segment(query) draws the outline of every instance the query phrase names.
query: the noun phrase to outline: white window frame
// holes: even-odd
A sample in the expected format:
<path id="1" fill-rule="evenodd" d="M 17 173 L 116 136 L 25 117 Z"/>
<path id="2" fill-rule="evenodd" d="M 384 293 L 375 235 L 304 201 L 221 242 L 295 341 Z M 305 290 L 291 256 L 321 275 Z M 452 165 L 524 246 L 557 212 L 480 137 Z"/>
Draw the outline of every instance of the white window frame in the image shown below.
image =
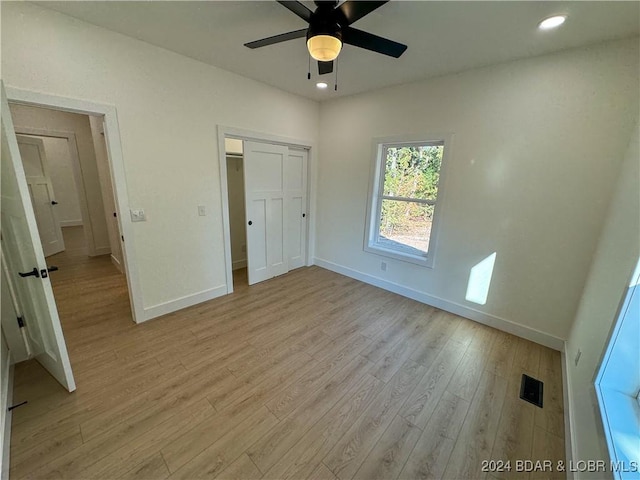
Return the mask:
<path id="1" fill-rule="evenodd" d="M 451 152 L 453 134 L 448 134 L 426 135 L 398 136 L 373 139 L 373 160 L 371 169 L 364 244 L 364 250 L 367 252 L 423 266 L 429 268 L 434 268 L 437 248 L 437 241 L 445 187 L 445 172 Z M 443 145 L 443 156 L 439 174 L 438 193 L 435 200 L 417 201 L 421 203 L 434 204 L 434 211 L 428 248 L 426 255 L 417 255 L 397 249 L 383 247 L 378 241 L 379 237 L 379 227 L 384 187 L 384 177 L 386 160 L 385 153 L 387 148 L 412 145 L 426 145 L 439 143 Z M 415 199 L 397 197 L 385 197 L 391 199 L 416 202 Z"/>

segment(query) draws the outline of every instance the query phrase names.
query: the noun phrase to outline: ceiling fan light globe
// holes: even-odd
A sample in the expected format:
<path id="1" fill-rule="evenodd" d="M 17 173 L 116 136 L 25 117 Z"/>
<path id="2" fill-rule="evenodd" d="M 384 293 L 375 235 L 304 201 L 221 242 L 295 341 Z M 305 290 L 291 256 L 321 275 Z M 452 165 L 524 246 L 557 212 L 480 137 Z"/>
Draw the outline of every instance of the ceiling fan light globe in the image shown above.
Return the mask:
<path id="1" fill-rule="evenodd" d="M 321 34 L 310 37 L 307 41 L 308 50 L 311 57 L 318 61 L 328 62 L 336 59 L 341 51 L 342 45 L 341 40 L 333 36 Z"/>

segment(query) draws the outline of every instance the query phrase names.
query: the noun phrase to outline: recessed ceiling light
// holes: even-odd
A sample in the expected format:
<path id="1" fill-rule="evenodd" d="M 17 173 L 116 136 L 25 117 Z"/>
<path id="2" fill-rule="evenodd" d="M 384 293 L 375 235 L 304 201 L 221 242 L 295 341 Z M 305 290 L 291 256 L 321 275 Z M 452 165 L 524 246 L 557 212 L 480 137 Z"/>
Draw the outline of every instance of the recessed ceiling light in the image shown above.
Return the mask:
<path id="1" fill-rule="evenodd" d="M 568 16 L 565 15 L 557 15 L 546 18 L 539 23 L 538 28 L 542 30 L 547 30 L 555 28 L 563 24 Z"/>
<path id="2" fill-rule="evenodd" d="M 322 89 L 326 89 L 328 86 L 328 84 L 324 82 L 318 82 L 316 85 L 317 88 Z"/>

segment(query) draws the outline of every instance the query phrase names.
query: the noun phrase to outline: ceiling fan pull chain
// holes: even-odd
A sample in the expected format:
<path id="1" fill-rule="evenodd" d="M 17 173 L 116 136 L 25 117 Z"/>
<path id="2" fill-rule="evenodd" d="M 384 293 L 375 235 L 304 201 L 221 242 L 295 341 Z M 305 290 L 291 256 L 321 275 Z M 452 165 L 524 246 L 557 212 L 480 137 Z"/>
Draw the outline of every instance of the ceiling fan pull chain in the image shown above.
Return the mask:
<path id="1" fill-rule="evenodd" d="M 310 74 L 311 66 L 311 57 L 312 56 L 308 55 L 308 72 L 307 79 L 310 80 L 311 78 L 311 72 Z"/>
<path id="2" fill-rule="evenodd" d="M 335 63 L 335 80 L 334 91 L 337 91 L 338 81 L 338 61 L 336 58 Z"/>

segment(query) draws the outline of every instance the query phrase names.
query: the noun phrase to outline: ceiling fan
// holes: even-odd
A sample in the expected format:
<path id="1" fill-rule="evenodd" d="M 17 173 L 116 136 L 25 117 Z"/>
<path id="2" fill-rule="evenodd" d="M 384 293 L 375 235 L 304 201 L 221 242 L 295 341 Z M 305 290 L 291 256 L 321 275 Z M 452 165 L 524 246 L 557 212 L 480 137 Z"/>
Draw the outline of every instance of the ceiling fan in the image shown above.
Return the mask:
<path id="1" fill-rule="evenodd" d="M 309 24 L 308 28 L 298 30 L 246 43 L 245 46 L 254 49 L 298 38 L 306 37 L 308 50 L 311 57 L 318 61 L 318 69 L 320 75 L 331 73 L 333 69 L 333 62 L 339 54 L 344 43 L 396 58 L 400 57 L 408 46 L 349 26 L 389 1 L 371 1 L 349 0 L 339 5 L 337 0 L 315 0 L 316 10 L 312 11 L 304 5 L 298 1 L 277 1 Z"/>

